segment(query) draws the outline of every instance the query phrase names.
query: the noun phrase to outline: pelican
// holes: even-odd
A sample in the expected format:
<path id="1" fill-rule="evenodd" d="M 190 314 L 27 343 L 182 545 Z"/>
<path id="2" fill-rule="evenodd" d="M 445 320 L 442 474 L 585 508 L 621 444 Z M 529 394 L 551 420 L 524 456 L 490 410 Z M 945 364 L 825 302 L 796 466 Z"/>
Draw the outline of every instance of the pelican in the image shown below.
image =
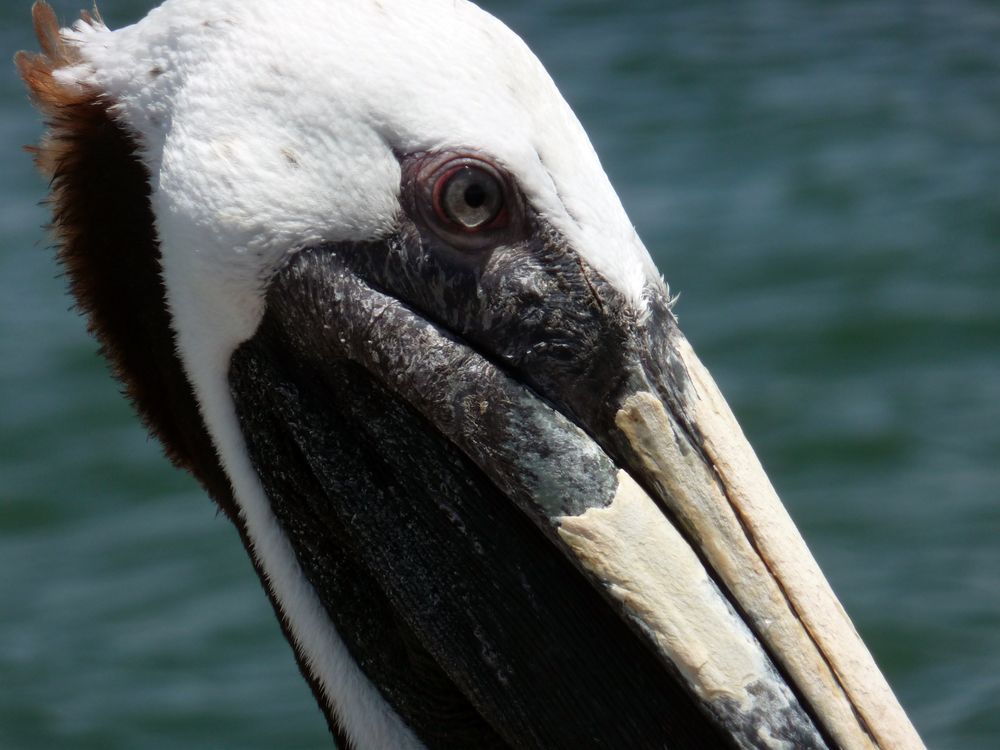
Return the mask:
<path id="1" fill-rule="evenodd" d="M 631 224 L 579 122 L 533 53 L 500 22 L 465 0 L 167 0 L 139 23 L 113 32 L 93 13 L 64 29 L 44 2 L 32 10 L 41 53 L 18 55 L 17 65 L 50 129 L 34 153 L 51 182 L 54 228 L 72 292 L 139 415 L 174 463 L 193 474 L 236 527 L 336 741 L 344 748 L 821 748 L 903 750 L 924 747 L 780 502 L 719 391 L 678 328 L 667 287 Z"/>

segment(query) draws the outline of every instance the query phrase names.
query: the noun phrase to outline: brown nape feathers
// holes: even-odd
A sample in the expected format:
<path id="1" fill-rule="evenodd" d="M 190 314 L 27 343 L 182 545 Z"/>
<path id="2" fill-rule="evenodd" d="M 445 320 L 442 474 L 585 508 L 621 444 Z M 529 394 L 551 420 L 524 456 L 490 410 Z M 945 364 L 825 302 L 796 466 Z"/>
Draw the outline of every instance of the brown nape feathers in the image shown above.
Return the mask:
<path id="1" fill-rule="evenodd" d="M 55 13 L 47 3 L 35 2 L 32 16 L 41 53 L 18 52 L 15 61 L 33 102 L 46 119 L 47 131 L 39 146 L 27 148 L 50 183 L 49 204 L 59 260 L 69 279 L 69 289 L 110 367 L 150 433 L 160 441 L 172 463 L 194 475 L 236 527 L 245 547 L 250 550 L 246 529 L 176 351 L 164 284 L 160 275 L 160 251 L 150 199 L 149 173 L 138 157 L 138 139 L 115 119 L 114 103 L 94 88 L 58 80 L 55 71 L 84 62 L 77 48 L 63 39 Z M 254 557 L 250 557 L 302 673 L 317 697 L 322 695 L 321 687 L 308 669 L 269 584 Z M 344 748 L 351 747 L 325 702 L 319 702 L 331 731 Z M 103 25 L 96 12 L 80 14 L 85 24 Z"/>
<path id="2" fill-rule="evenodd" d="M 197 477 L 227 515 L 235 519 L 236 510 L 228 480 L 222 471 L 176 351 L 160 268 L 158 243 L 150 201 L 149 175 L 137 156 L 137 139 L 115 120 L 113 103 L 92 87 L 60 80 L 54 72 L 82 62 L 79 50 L 63 38 L 55 14 L 48 4 L 40 1 L 33 6 L 33 19 L 41 54 L 20 52 L 14 60 L 37 108 L 44 114 L 48 130 L 40 145 L 29 149 L 41 171 L 50 179 L 50 203 L 59 261 L 67 273 L 71 292 L 111 368 L 151 433 L 159 439 L 172 462 Z M 84 24 L 103 25 L 98 14 L 81 13 Z"/>

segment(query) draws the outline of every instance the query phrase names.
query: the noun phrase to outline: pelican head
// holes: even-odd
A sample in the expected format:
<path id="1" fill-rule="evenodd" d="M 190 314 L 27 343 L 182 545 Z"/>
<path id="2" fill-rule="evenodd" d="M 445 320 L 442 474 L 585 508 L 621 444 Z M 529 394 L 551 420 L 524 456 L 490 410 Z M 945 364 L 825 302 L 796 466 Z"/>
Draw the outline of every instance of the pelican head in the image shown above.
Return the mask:
<path id="1" fill-rule="evenodd" d="M 235 523 L 318 702 L 345 748 L 916 748 L 923 747 L 778 499 L 717 388 L 678 328 L 667 287 L 636 233 L 581 126 L 534 55 L 501 23 L 465 0 L 168 0 L 139 23 L 113 32 L 91 14 L 64 30 L 44 3 L 34 9 L 42 54 L 18 56 L 20 70 L 51 126 L 36 159 L 52 179 L 55 226 L 74 293 L 140 414 L 176 463 L 192 472 Z"/>

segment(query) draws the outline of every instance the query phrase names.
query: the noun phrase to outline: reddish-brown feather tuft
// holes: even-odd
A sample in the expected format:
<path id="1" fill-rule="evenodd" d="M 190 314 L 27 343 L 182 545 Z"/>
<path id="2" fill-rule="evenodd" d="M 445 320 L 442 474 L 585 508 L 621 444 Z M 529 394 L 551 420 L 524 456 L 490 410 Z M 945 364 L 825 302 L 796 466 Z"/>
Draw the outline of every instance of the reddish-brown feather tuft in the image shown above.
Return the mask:
<path id="1" fill-rule="evenodd" d="M 111 115 L 112 103 L 96 89 L 60 81 L 53 72 L 82 62 L 78 49 L 64 39 L 52 8 L 45 2 L 35 2 L 32 13 L 41 53 L 19 52 L 14 60 L 36 106 L 45 115 L 48 130 L 38 147 L 28 147 L 41 171 L 50 178 L 50 203 L 59 259 L 70 281 L 70 289 L 104 355 L 151 434 L 158 438 L 171 462 L 193 474 L 235 524 L 248 551 L 251 546 L 227 478 L 219 462 L 177 353 L 161 276 L 159 245 L 150 204 L 149 174 L 137 156 L 138 140 Z M 342 748 L 352 747 L 337 722 L 317 680 L 308 669 L 301 647 L 292 639 L 287 622 L 268 581 L 255 556 L 250 555 L 301 671 L 317 698 L 331 731 Z M 96 12 L 80 14 L 84 22 L 95 26 L 102 22 Z"/>
<path id="2" fill-rule="evenodd" d="M 50 178 L 50 203 L 59 259 L 69 277 L 70 289 L 115 377 L 119 379 L 150 432 L 160 440 L 169 459 L 198 478 L 227 515 L 235 519 L 236 511 L 229 483 L 217 458 L 176 351 L 159 265 L 159 249 L 149 197 L 149 175 L 137 156 L 137 139 L 112 117 L 110 101 L 92 87 L 60 79 L 54 72 L 83 62 L 78 49 L 63 37 L 54 12 L 46 2 L 35 2 L 32 13 L 41 53 L 19 53 L 14 60 L 36 106 L 46 118 L 48 129 L 39 146 L 30 149 L 40 170 Z M 99 18 L 85 12 L 83 22 L 95 25 Z"/>

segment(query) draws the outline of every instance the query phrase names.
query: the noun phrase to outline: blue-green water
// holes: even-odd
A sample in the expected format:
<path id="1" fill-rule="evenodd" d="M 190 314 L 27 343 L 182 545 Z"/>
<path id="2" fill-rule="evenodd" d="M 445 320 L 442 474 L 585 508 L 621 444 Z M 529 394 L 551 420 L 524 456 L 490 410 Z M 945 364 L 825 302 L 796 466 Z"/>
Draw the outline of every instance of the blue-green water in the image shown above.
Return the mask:
<path id="1" fill-rule="evenodd" d="M 527 38 L 581 116 L 647 245 L 681 299 L 681 324 L 723 388 L 791 512 L 930 747 L 960 749 L 1000 747 L 1000 5 L 994 2 L 893 0 L 721 2 L 494 0 L 485 4 Z M 9 65 L 0 74 L 0 748 L 291 748 L 327 746 L 325 729 L 235 535 L 192 481 L 172 470 L 133 419 L 65 296 L 42 231 L 44 185 L 17 146 L 34 141 L 40 128 Z M 27 0 L 0 6 L 2 56 L 32 45 Z M 106 0 L 101 8 L 112 27 L 138 19 L 152 3 Z M 75 4 L 59 0 L 56 10 L 69 19 Z"/>

